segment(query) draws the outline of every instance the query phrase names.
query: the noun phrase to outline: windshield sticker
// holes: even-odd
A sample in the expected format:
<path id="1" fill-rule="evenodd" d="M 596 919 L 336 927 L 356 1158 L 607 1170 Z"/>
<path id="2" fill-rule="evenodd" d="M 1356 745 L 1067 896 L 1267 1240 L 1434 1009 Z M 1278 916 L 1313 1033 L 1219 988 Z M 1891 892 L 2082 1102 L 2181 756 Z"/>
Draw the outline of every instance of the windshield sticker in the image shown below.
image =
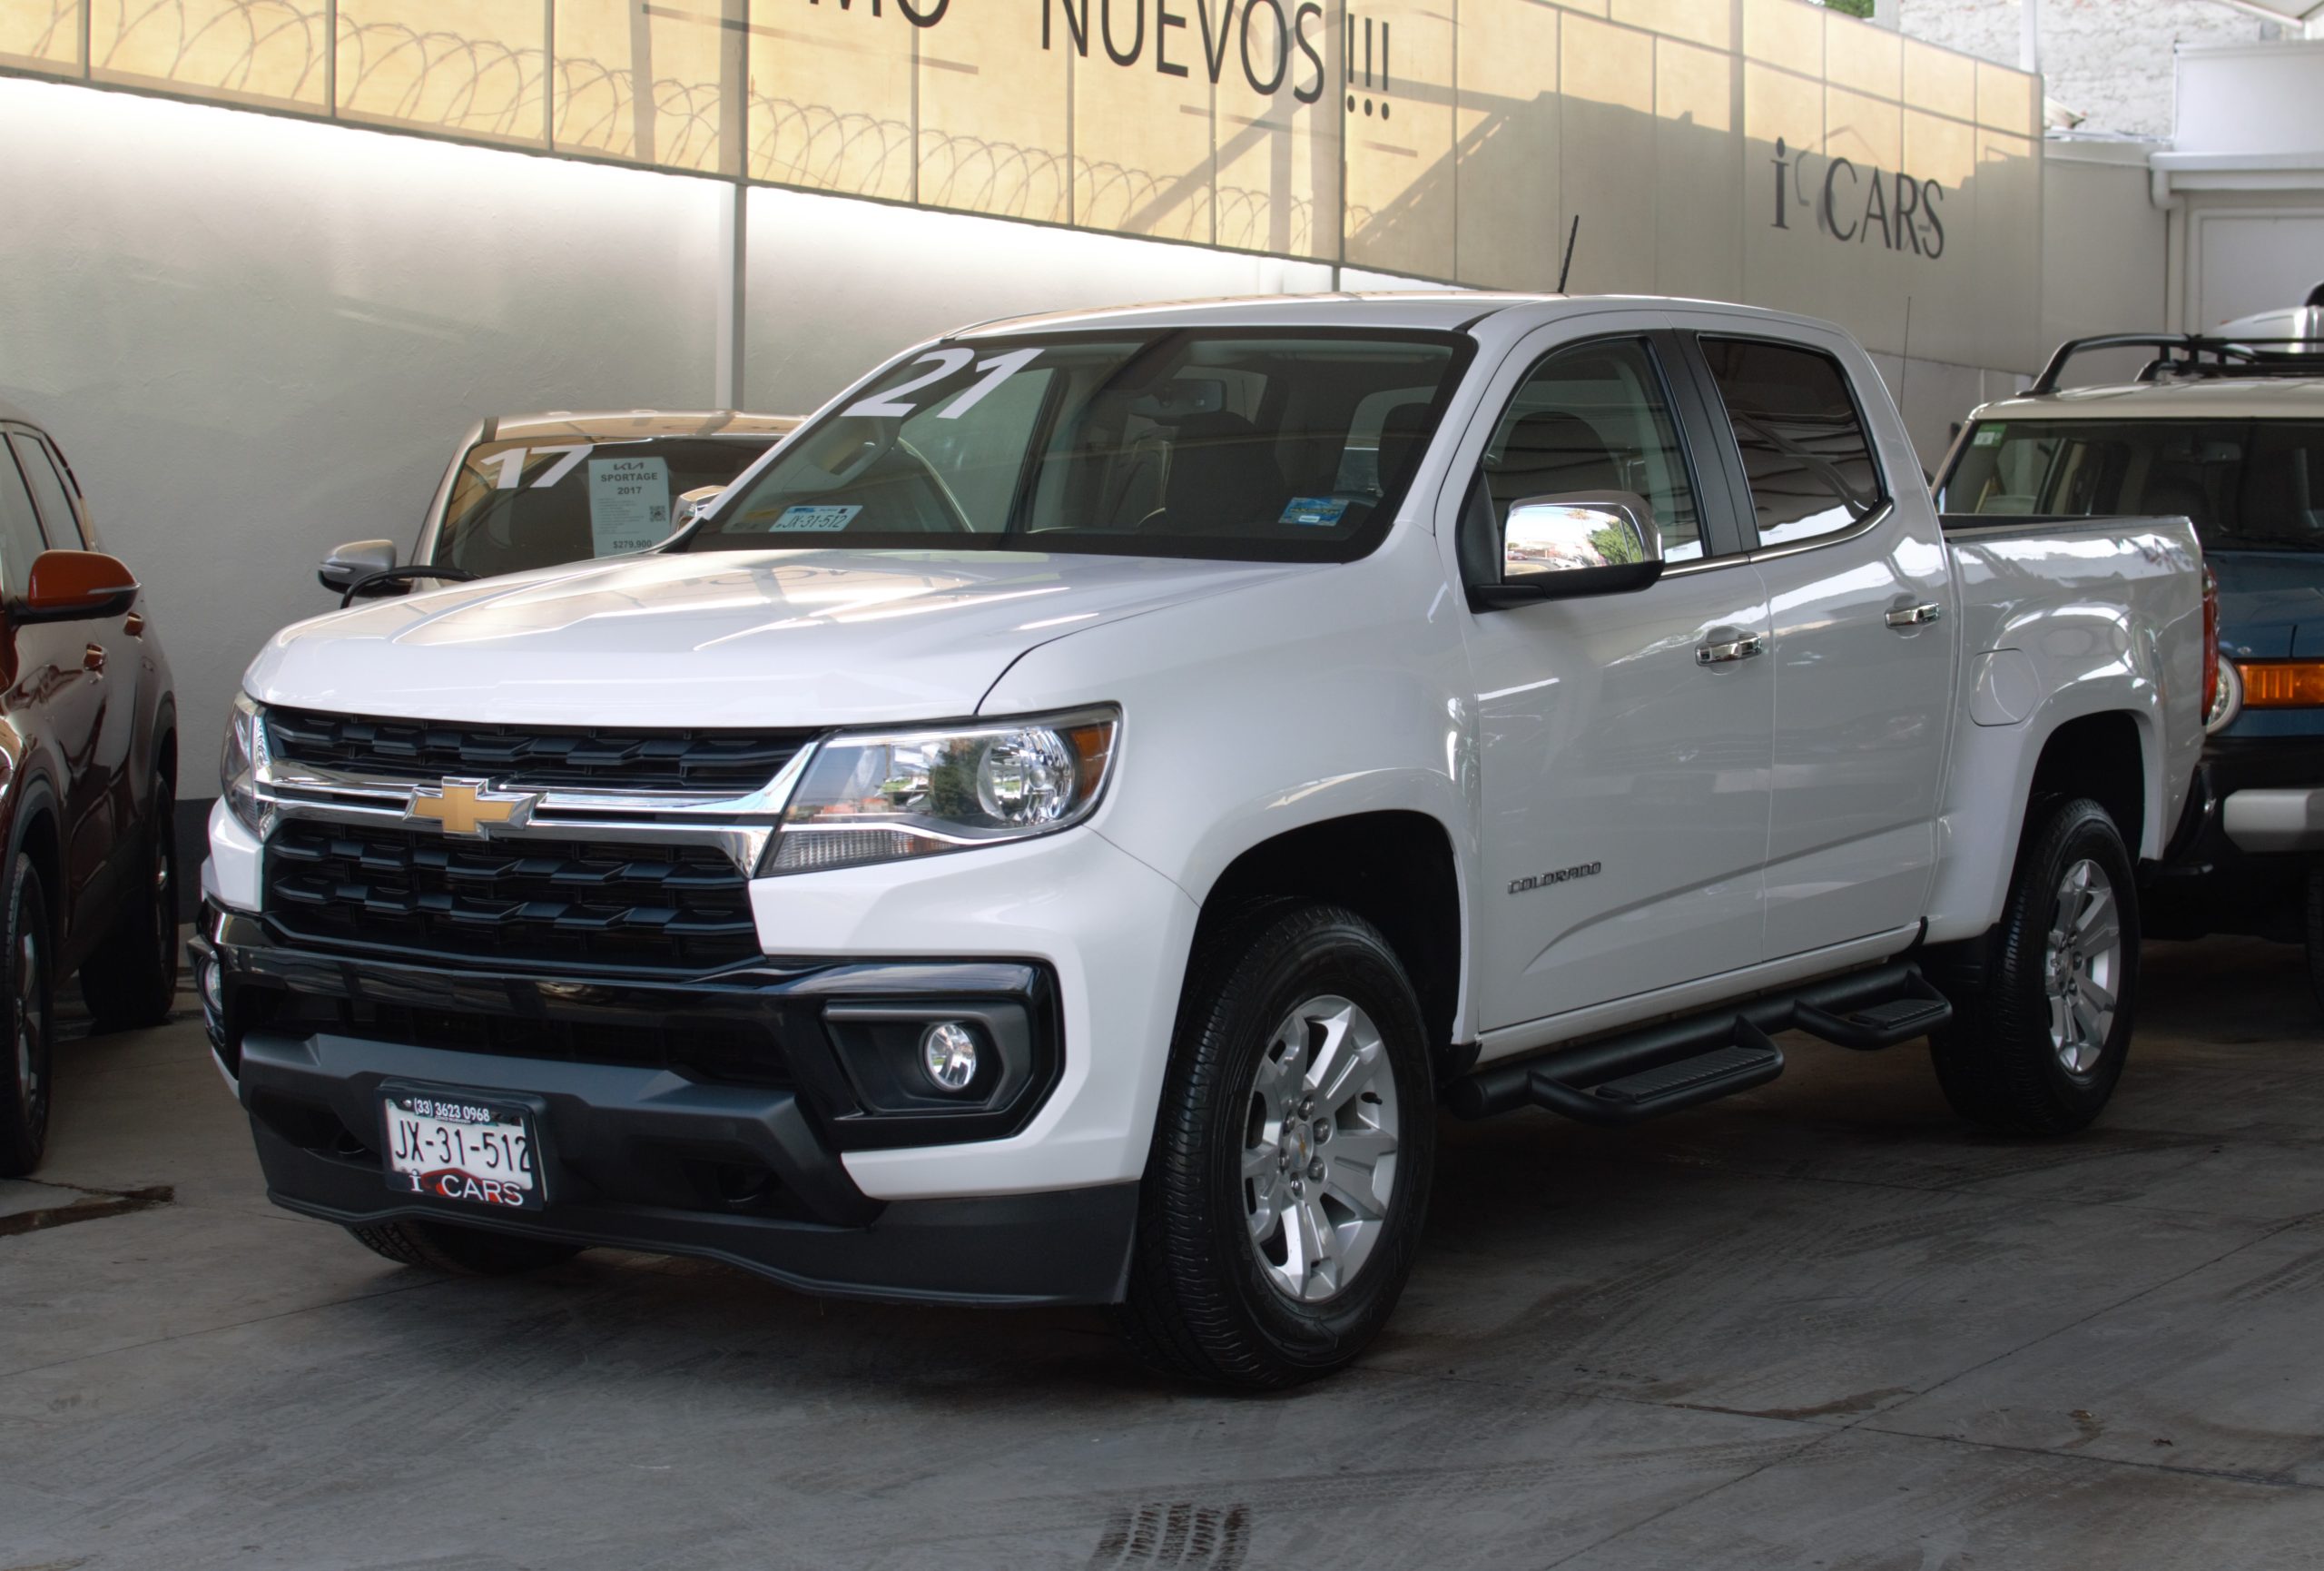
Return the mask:
<path id="1" fill-rule="evenodd" d="M 1987 448 L 2001 445 L 2004 438 L 2006 427 L 2003 425 L 1994 424 L 1981 427 L 1973 438 L 1972 446 L 1977 448 Z"/>
<path id="2" fill-rule="evenodd" d="M 786 508 L 764 527 L 767 532 L 812 532 L 842 530 L 862 509 L 862 506 L 854 504 L 794 504 Z"/>
<path id="3" fill-rule="evenodd" d="M 942 380 L 969 364 L 975 357 L 973 350 L 943 349 L 921 356 L 911 363 L 916 365 L 934 363 L 931 370 L 881 394 L 876 394 L 853 403 L 842 412 L 845 417 L 870 418 L 901 418 L 913 414 L 916 406 L 900 397 Z"/>
<path id="4" fill-rule="evenodd" d="M 1294 497 L 1287 504 L 1278 520 L 1280 524 L 1315 527 L 1336 526 L 1342 519 L 1349 505 L 1347 499 Z"/>
<path id="5" fill-rule="evenodd" d="M 587 463 L 587 490 L 594 556 L 600 558 L 645 549 L 663 541 L 670 535 L 671 499 L 667 459 L 660 457 L 636 456 L 608 459 L 590 459 Z"/>
<path id="6" fill-rule="evenodd" d="M 527 463 L 532 459 L 556 457 L 556 461 L 545 468 L 533 480 L 534 489 L 552 489 L 594 450 L 594 444 L 559 444 L 529 448 L 513 447 L 478 459 L 479 467 L 496 467 L 495 489 L 516 489 L 521 487 Z"/>

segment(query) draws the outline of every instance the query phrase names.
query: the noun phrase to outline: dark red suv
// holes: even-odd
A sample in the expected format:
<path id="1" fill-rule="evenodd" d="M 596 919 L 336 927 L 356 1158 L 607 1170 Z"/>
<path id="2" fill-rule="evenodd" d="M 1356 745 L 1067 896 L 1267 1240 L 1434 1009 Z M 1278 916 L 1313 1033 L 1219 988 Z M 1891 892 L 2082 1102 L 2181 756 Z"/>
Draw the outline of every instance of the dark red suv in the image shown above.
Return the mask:
<path id="1" fill-rule="evenodd" d="M 128 567 L 98 550 L 75 479 L 54 441 L 19 410 L 0 402 L 0 835 L 6 859 L 0 868 L 0 988 L 10 1013 L 10 1040 L 0 1051 L 0 1178 L 28 1173 L 42 1158 L 48 1126 L 56 980 L 77 971 L 87 1007 L 102 1029 L 156 1023 L 169 1013 L 178 971 L 175 834 L 176 721 L 171 675 Z"/>

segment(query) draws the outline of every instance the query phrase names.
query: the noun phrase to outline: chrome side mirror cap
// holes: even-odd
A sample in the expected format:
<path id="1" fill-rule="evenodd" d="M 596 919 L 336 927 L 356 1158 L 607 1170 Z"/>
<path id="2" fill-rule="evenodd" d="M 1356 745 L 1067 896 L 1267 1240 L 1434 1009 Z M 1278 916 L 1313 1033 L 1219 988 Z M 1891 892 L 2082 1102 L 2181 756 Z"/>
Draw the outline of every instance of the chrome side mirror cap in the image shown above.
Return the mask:
<path id="1" fill-rule="evenodd" d="M 323 588 L 343 595 L 360 580 L 374 574 L 389 571 L 398 565 L 398 549 L 393 542 L 385 538 L 342 543 L 328 554 L 318 569 L 318 579 Z M 398 592 L 382 588 L 382 592 Z"/>
<path id="2" fill-rule="evenodd" d="M 1634 493 L 1608 491 L 1544 496 L 1521 499 L 1511 506 L 1502 533 L 1501 581 L 1472 591 L 1472 603 L 1489 608 L 1544 599 L 1630 592 L 1645 588 L 1659 578 L 1665 564 L 1660 536 L 1649 504 Z"/>
<path id="3" fill-rule="evenodd" d="M 676 498 L 672 509 L 671 531 L 673 536 L 692 526 L 725 490 L 724 486 L 709 485 L 688 489 Z"/>

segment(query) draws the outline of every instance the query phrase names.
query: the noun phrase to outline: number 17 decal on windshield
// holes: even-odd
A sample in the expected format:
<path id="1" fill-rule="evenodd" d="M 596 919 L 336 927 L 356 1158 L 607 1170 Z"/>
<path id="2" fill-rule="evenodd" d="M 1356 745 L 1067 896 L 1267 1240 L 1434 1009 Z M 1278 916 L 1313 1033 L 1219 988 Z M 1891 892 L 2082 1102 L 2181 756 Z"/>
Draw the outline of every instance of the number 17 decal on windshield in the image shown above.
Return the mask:
<path id="1" fill-rule="evenodd" d="M 952 377 L 976 358 L 973 350 L 949 348 L 931 351 L 910 363 L 933 367 L 921 375 L 888 390 L 857 401 L 843 411 L 843 417 L 888 418 L 901 419 L 913 415 L 920 407 L 903 397 Z M 1017 372 L 1028 366 L 1043 351 L 1037 346 L 996 356 L 976 362 L 974 370 L 982 375 L 937 414 L 936 419 L 958 420 Z"/>
<path id="2" fill-rule="evenodd" d="M 564 455 L 533 479 L 533 489 L 552 489 L 594 451 L 594 444 L 557 444 L 528 448 L 516 447 L 478 459 L 479 467 L 497 466 L 498 470 L 495 484 L 496 489 L 517 489 L 522 485 L 526 463 L 531 459 Z"/>

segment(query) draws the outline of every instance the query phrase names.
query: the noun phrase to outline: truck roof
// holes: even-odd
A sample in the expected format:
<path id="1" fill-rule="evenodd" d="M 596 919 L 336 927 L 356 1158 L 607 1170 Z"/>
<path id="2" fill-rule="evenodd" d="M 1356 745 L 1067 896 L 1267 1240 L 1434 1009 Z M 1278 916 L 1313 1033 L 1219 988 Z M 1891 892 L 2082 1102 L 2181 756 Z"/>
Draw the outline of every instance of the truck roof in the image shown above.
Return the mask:
<path id="1" fill-rule="evenodd" d="M 1679 300 L 1659 296 L 1577 295 L 1449 290 L 1254 295 L 1032 314 L 979 322 L 948 336 L 960 338 L 1106 325 L 1143 329 L 1216 326 L 1403 329 L 1443 331 L 1462 330 L 1484 319 L 1518 309 L 1562 308 L 1577 312 L 1625 304 L 1646 310 L 1675 305 L 1713 310 L 1761 322 L 1790 322 L 1823 327 L 1830 325 L 1810 318 L 1727 302 Z M 1561 313 L 1556 310 L 1540 310 L 1544 321 Z"/>
<path id="2" fill-rule="evenodd" d="M 2248 379 L 2208 375 L 2202 379 L 2168 380 L 2091 386 L 1997 400 L 1976 409 L 1974 419 L 2021 420 L 2106 419 L 2324 419 L 2324 377 L 2258 377 Z"/>

